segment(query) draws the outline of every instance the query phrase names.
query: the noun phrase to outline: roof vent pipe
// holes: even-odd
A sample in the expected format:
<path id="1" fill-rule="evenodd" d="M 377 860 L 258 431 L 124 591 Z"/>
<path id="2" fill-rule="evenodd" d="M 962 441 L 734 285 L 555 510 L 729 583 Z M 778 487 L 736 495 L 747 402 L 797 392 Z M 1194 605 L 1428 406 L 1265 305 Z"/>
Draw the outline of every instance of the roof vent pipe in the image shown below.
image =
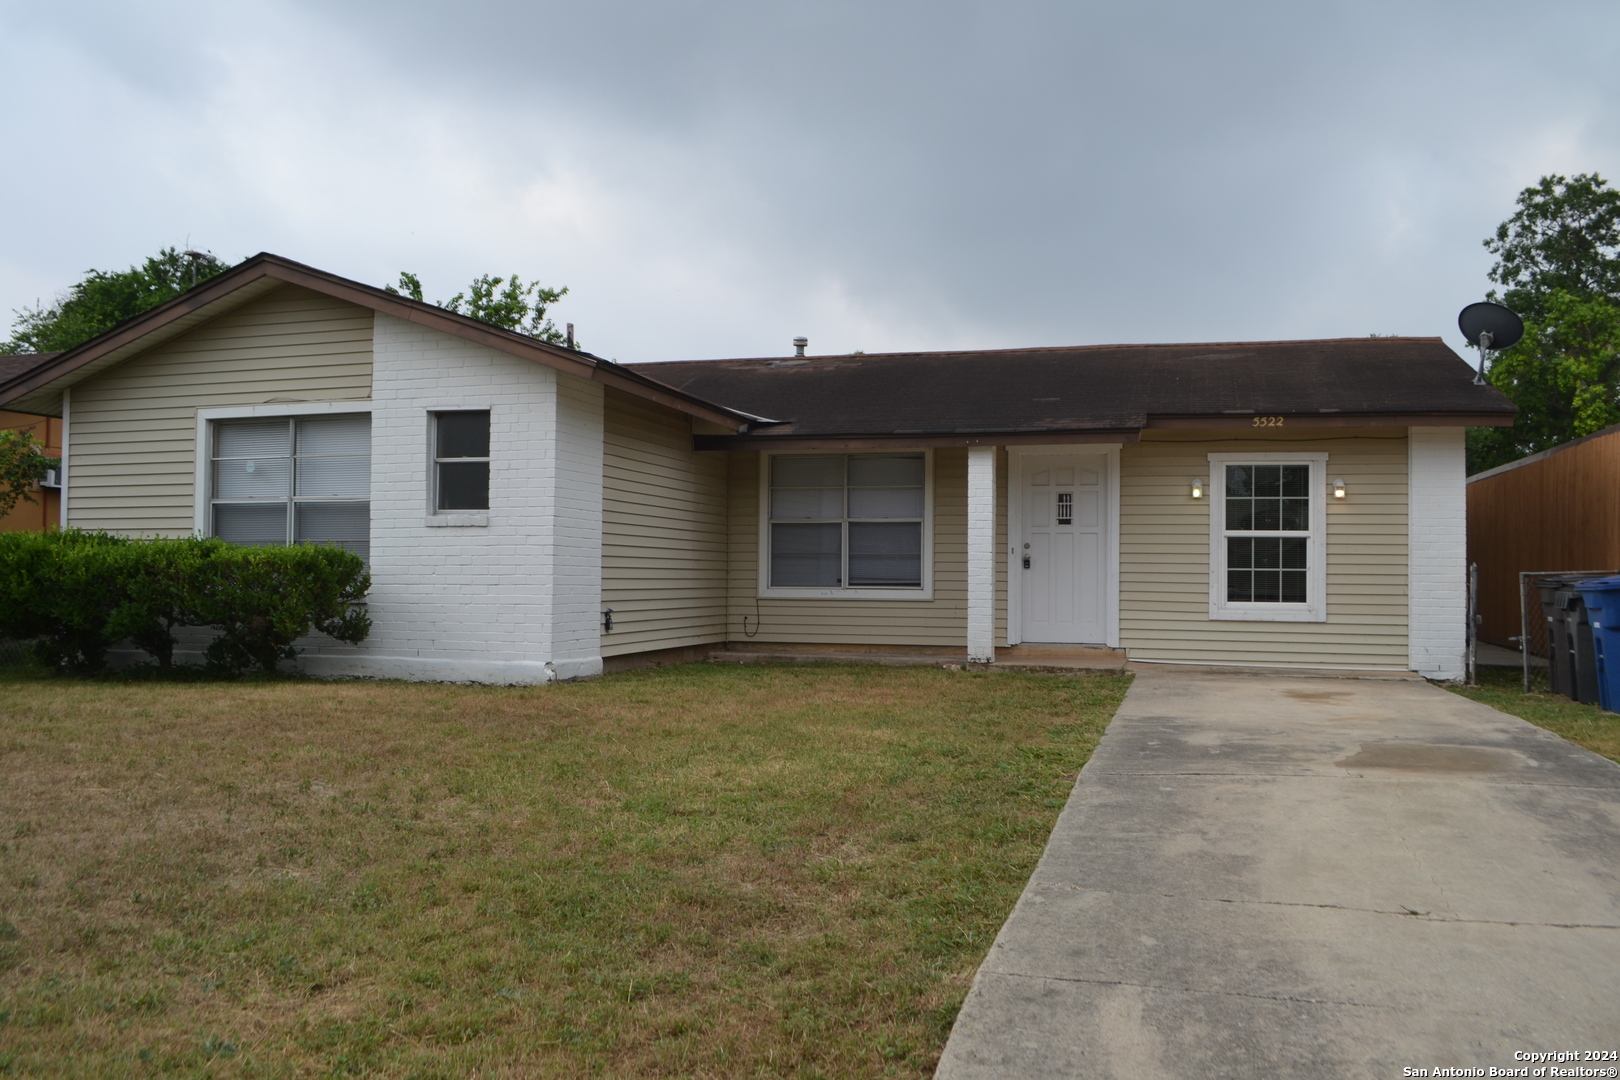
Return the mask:
<path id="1" fill-rule="evenodd" d="M 807 337 L 800 336 L 794 338 L 793 341 L 796 356 L 801 357 L 805 356 L 808 343 Z"/>

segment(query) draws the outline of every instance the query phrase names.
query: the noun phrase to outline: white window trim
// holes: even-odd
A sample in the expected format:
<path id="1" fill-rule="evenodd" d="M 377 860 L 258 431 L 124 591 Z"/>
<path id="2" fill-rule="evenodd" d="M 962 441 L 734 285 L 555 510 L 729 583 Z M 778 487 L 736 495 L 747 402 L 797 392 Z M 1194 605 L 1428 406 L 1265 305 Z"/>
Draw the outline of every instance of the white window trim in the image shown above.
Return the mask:
<path id="1" fill-rule="evenodd" d="M 896 448 L 893 453 L 923 453 L 925 461 L 925 500 L 922 521 L 922 588 L 905 587 L 819 588 L 770 586 L 770 458 L 778 456 L 793 456 L 794 452 L 775 453 L 764 450 L 759 453 L 758 536 L 758 570 L 757 595 L 761 598 L 914 601 L 932 601 L 934 597 L 934 568 L 933 545 L 934 519 L 934 454 L 930 448 Z M 821 455 L 825 454 L 884 453 L 877 450 L 860 451 L 818 450 L 798 453 Z"/>
<path id="2" fill-rule="evenodd" d="M 196 411 L 194 493 L 194 530 L 197 537 L 211 536 L 210 515 L 212 496 L 211 464 L 212 458 L 211 423 L 218 420 L 267 417 L 271 418 L 334 414 L 372 413 L 374 407 L 371 400 L 309 403 L 275 403 L 259 405 L 200 408 Z"/>
<path id="3" fill-rule="evenodd" d="M 1324 453 L 1209 453 L 1209 477 L 1206 483 L 1210 520 L 1209 580 L 1209 620 L 1220 621 L 1323 622 L 1327 620 L 1326 587 L 1327 538 L 1326 534 L 1327 470 L 1328 454 Z M 1309 602 L 1304 604 L 1231 602 L 1226 599 L 1227 549 L 1225 533 L 1225 467 L 1230 464 L 1307 464 L 1310 468 L 1309 489 L 1311 493 L 1310 530 L 1307 540 L 1307 585 Z"/>
<path id="4" fill-rule="evenodd" d="M 1060 454 L 1101 455 L 1107 458 L 1106 496 L 1104 501 L 1108 518 L 1104 532 L 1107 548 L 1104 554 L 1105 572 L 1105 646 L 1120 648 L 1120 469 L 1123 443 L 1074 443 L 1007 447 L 1008 469 L 1005 498 L 1007 510 L 1007 638 L 1009 647 L 1022 644 L 1021 573 L 1022 500 L 1018 496 L 1025 457 Z"/>

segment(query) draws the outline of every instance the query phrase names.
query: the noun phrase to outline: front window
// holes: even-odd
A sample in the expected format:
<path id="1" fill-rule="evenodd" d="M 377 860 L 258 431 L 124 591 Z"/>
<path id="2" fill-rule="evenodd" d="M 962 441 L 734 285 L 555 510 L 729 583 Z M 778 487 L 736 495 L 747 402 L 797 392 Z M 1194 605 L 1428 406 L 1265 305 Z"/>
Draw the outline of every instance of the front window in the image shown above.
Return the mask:
<path id="1" fill-rule="evenodd" d="M 1324 531 L 1323 480 L 1326 455 L 1305 455 L 1290 460 L 1283 455 L 1210 455 L 1212 478 L 1221 497 L 1211 501 L 1211 618 L 1292 621 L 1319 621 L 1325 617 Z"/>
<path id="2" fill-rule="evenodd" d="M 858 455 L 782 455 L 769 458 L 769 586 L 773 588 L 840 589 L 920 589 L 923 585 L 923 535 L 926 499 L 926 455 L 919 453 Z"/>
<path id="3" fill-rule="evenodd" d="M 316 543 L 333 543 L 369 560 L 370 417 L 366 414 L 230 420 L 215 421 L 212 466 L 212 534 L 229 542 L 252 546 Z"/>
<path id="4" fill-rule="evenodd" d="M 1310 469 L 1308 465 L 1255 465 L 1227 465 L 1225 469 L 1225 526 L 1227 550 L 1227 598 L 1229 602 L 1280 603 L 1307 603 L 1308 542 L 1310 529 Z"/>

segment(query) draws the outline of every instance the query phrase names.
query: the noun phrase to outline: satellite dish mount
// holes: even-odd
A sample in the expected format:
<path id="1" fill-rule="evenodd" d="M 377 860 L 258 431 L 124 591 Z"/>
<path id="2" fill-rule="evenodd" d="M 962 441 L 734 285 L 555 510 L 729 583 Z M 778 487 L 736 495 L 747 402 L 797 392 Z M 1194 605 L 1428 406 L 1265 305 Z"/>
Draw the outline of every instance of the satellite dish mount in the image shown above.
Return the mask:
<path id="1" fill-rule="evenodd" d="M 1517 343 L 1523 336 L 1523 323 L 1518 315 L 1503 305 L 1490 302 L 1477 302 L 1464 308 L 1459 315 L 1458 326 L 1470 344 L 1478 348 L 1480 355 L 1478 370 L 1474 381 L 1476 385 L 1483 385 L 1487 353 L 1503 350 Z"/>

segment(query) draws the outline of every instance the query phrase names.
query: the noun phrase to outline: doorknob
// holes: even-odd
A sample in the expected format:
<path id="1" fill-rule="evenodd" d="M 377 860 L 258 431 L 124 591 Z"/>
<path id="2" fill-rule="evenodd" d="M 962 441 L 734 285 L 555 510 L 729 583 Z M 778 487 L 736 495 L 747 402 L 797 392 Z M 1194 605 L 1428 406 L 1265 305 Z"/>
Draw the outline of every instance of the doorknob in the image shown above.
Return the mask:
<path id="1" fill-rule="evenodd" d="M 1031 569 L 1031 560 L 1029 556 L 1025 555 L 1022 560 L 1022 565 L 1023 569 Z"/>

